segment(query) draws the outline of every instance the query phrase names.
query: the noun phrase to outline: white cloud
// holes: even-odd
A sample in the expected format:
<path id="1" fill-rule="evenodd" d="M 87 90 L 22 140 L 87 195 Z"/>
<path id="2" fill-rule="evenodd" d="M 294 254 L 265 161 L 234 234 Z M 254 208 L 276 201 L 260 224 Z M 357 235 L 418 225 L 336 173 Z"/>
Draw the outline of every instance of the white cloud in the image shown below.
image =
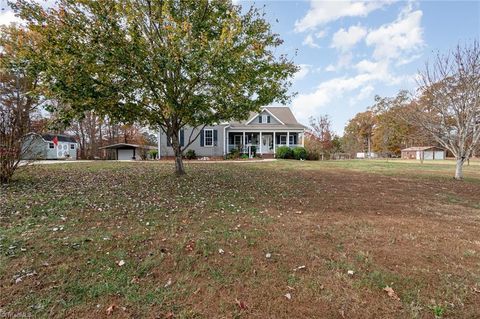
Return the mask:
<path id="1" fill-rule="evenodd" d="M 322 1 L 310 0 L 310 8 L 305 16 L 301 19 L 296 21 L 295 26 L 295 32 L 302 32 L 315 29 L 317 27 L 344 17 L 366 17 L 369 13 L 393 2 L 393 0 L 375 1 L 355 1 L 351 0 L 339 1 Z"/>
<path id="2" fill-rule="evenodd" d="M 349 104 L 352 106 L 359 103 L 360 102 L 365 100 L 371 96 L 375 89 L 374 86 L 370 85 L 367 85 L 365 86 L 359 90 L 358 94 L 349 99 Z"/>
<path id="3" fill-rule="evenodd" d="M 13 11 L 9 10 L 7 11 L 5 11 L 0 14 L 0 25 L 10 25 L 11 23 L 15 23 L 20 24 L 24 21 L 15 15 Z"/>
<path id="4" fill-rule="evenodd" d="M 359 26 L 350 26 L 347 30 L 342 28 L 333 35 L 332 40 L 331 47 L 335 48 L 341 51 L 347 51 L 352 48 L 352 47 L 366 36 L 367 32 L 366 28 Z"/>
<path id="5" fill-rule="evenodd" d="M 319 45 L 315 43 L 313 36 L 310 34 L 308 34 L 305 38 L 302 44 L 308 46 L 312 48 L 317 48 L 321 47 Z"/>
<path id="6" fill-rule="evenodd" d="M 304 78 L 309 74 L 311 69 L 311 65 L 307 64 L 299 64 L 300 70 L 296 72 L 293 81 L 298 81 Z"/>
<path id="7" fill-rule="evenodd" d="M 353 54 L 350 52 L 345 53 L 341 54 L 336 64 L 335 65 L 331 64 L 326 67 L 326 71 L 332 72 L 334 71 L 338 71 L 350 67 L 353 58 Z"/>
<path id="8" fill-rule="evenodd" d="M 421 20 L 423 14 L 421 10 L 411 11 L 411 6 L 407 6 L 407 8 L 402 11 L 397 19 L 391 23 L 383 25 L 377 29 L 370 31 L 366 37 L 366 45 L 374 47 L 373 57 L 378 60 L 385 59 L 396 59 L 401 57 L 405 60 L 405 55 L 415 52 L 424 47 L 423 30 L 421 26 Z"/>
<path id="9" fill-rule="evenodd" d="M 322 30 L 318 31 L 316 34 L 315 32 L 315 37 L 318 39 L 324 38 L 327 34 L 327 31 L 325 30 Z"/>
<path id="10" fill-rule="evenodd" d="M 306 122 L 310 116 L 316 115 L 320 113 L 321 109 L 325 107 L 334 100 L 338 98 L 343 98 L 345 95 L 356 91 L 376 80 L 380 80 L 379 76 L 375 74 L 368 74 L 364 73 L 351 77 L 338 77 L 321 83 L 313 92 L 309 93 L 300 94 L 293 99 L 292 104 L 293 110 L 299 121 Z"/>

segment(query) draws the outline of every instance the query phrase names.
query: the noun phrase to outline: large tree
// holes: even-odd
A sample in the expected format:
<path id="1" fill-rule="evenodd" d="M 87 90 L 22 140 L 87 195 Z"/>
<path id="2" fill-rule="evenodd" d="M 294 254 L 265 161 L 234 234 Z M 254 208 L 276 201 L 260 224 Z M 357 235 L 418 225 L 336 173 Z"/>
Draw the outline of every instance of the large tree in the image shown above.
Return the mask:
<path id="1" fill-rule="evenodd" d="M 160 127 L 167 135 L 175 152 L 176 174 L 184 174 L 182 153 L 199 135 L 192 135 L 182 148 L 179 139 L 179 132 L 184 126 L 198 127 L 246 117 L 249 113 L 273 102 L 287 103 L 289 99 L 288 92 L 291 77 L 298 69 L 286 56 L 275 54 L 275 50 L 283 41 L 273 33 L 263 14 L 253 7 L 243 13 L 241 7 L 224 0 L 204 0 L 192 1 L 170 0 L 115 0 L 105 1 L 85 0 L 81 1 L 60 0 L 54 9 L 46 10 L 34 2 L 22 0 L 12 5 L 20 15 L 29 22 L 29 26 L 44 37 L 43 50 L 46 65 L 45 78 L 53 98 L 61 102 L 65 122 L 91 109 L 123 122 L 139 121 L 152 127 Z"/>
<path id="2" fill-rule="evenodd" d="M 38 92 L 38 83 L 39 65 L 33 54 L 37 49 L 37 37 L 32 33 L 12 25 L 0 28 L 0 183 L 8 183 L 17 168 L 24 153 L 31 150 L 25 138 L 27 133 L 31 132 L 31 117 L 37 111 L 41 101 Z"/>
<path id="3" fill-rule="evenodd" d="M 359 149 L 363 150 L 367 157 L 371 156 L 372 143 L 372 139 L 375 127 L 376 121 L 375 114 L 371 110 L 367 110 L 367 111 L 356 114 L 347 124 L 344 131 L 344 139 L 346 147 L 351 153 L 357 152 Z"/>
<path id="4" fill-rule="evenodd" d="M 459 46 L 454 50 L 446 54 L 438 54 L 433 62 L 427 65 L 425 70 L 420 73 L 420 86 L 419 90 L 421 95 L 416 104 L 415 112 L 412 113 L 412 119 L 419 124 L 441 145 L 450 151 L 456 157 L 456 166 L 455 179 L 463 179 L 463 164 L 470 158 L 480 142 L 480 44 L 476 41 L 469 45 Z"/>

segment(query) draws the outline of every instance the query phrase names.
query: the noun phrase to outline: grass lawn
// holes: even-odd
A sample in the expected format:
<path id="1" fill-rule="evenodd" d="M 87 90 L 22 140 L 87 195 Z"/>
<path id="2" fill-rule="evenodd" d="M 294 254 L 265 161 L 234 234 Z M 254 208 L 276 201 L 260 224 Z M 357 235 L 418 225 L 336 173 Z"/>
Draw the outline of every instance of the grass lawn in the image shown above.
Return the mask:
<path id="1" fill-rule="evenodd" d="M 268 163 L 214 164 L 186 164 L 187 176 L 179 178 L 172 175 L 173 165 L 165 163 L 126 163 L 104 162 L 30 166 L 20 169 L 12 185 L 0 188 L 0 317 L 19 315 L 42 318 L 433 318 L 480 318 L 480 165 L 474 163 L 465 169 L 466 181 L 458 182 L 451 178 L 454 171 L 453 163 L 442 164 L 393 161 L 352 161 L 318 162 L 277 161 Z"/>

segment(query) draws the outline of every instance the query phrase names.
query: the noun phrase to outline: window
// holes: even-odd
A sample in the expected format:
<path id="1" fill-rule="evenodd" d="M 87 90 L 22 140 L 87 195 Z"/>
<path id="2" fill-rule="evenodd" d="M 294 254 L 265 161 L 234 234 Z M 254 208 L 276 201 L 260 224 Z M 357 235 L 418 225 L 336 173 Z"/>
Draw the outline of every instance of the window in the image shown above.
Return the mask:
<path id="1" fill-rule="evenodd" d="M 286 141 L 287 141 L 286 135 L 280 135 L 280 144 L 285 145 L 286 145 Z"/>
<path id="2" fill-rule="evenodd" d="M 49 147 L 50 149 L 54 149 L 55 145 L 54 147 L 54 143 L 49 143 Z"/>
<path id="3" fill-rule="evenodd" d="M 271 120 L 270 115 L 267 115 L 266 118 L 266 123 L 271 123 Z"/>
<path id="4" fill-rule="evenodd" d="M 213 130 L 211 129 L 206 129 L 205 131 L 204 129 L 204 134 L 205 146 L 210 146 L 210 147 L 214 145 Z"/>
<path id="5" fill-rule="evenodd" d="M 263 117 L 264 116 L 260 115 L 258 117 L 258 122 L 261 123 L 263 122 Z"/>
<path id="6" fill-rule="evenodd" d="M 70 149 L 73 149 L 71 150 L 75 149 L 75 144 L 70 144 Z"/>
<path id="7" fill-rule="evenodd" d="M 295 143 L 295 136 L 291 134 L 290 136 L 289 134 L 289 143 L 290 145 L 294 145 Z"/>

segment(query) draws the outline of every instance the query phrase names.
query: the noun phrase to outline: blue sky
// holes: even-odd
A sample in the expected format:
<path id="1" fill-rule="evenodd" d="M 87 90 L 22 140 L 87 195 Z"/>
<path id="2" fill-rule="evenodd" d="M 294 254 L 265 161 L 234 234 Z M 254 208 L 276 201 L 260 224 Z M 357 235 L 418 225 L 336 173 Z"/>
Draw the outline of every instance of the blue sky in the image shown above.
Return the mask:
<path id="1" fill-rule="evenodd" d="M 415 75 L 437 51 L 446 52 L 460 43 L 470 42 L 479 38 L 480 28 L 480 1 L 397 1 L 393 0 L 373 1 L 353 1 L 347 0 L 325 1 L 314 0 L 308 1 L 278 1 L 256 1 L 253 5 L 263 9 L 274 30 L 285 42 L 276 53 L 288 53 L 301 68 L 295 77 L 292 92 L 298 93 L 292 100 L 291 106 L 299 121 L 307 125 L 309 117 L 327 113 L 331 118 L 334 130 L 341 135 L 348 120 L 371 105 L 376 94 L 383 96 L 392 96 L 401 89 L 415 89 Z M 0 0 L 0 7 L 5 10 L 0 11 L 0 24 L 8 23 L 16 20 L 12 13 L 6 7 L 6 0 Z M 245 0 L 235 0 L 234 2 L 248 8 L 254 2 Z M 54 1 L 40 1 L 48 4 Z"/>
<path id="2" fill-rule="evenodd" d="M 375 95 L 392 96 L 401 89 L 413 90 L 415 86 L 415 74 L 424 67 L 426 61 L 432 58 L 437 50 L 445 52 L 459 44 L 479 39 L 480 27 L 480 1 L 322 1 L 263 1 L 254 3 L 258 7 L 265 6 L 264 10 L 274 29 L 285 41 L 281 52 L 289 54 L 302 69 L 296 76 L 292 90 L 299 94 L 293 98 L 291 105 L 299 121 L 308 124 L 308 117 L 327 113 L 331 118 L 335 132 L 341 134 L 347 121 L 357 113 L 363 111 L 372 104 Z M 235 1 L 244 6 L 250 6 L 250 1 Z"/>

